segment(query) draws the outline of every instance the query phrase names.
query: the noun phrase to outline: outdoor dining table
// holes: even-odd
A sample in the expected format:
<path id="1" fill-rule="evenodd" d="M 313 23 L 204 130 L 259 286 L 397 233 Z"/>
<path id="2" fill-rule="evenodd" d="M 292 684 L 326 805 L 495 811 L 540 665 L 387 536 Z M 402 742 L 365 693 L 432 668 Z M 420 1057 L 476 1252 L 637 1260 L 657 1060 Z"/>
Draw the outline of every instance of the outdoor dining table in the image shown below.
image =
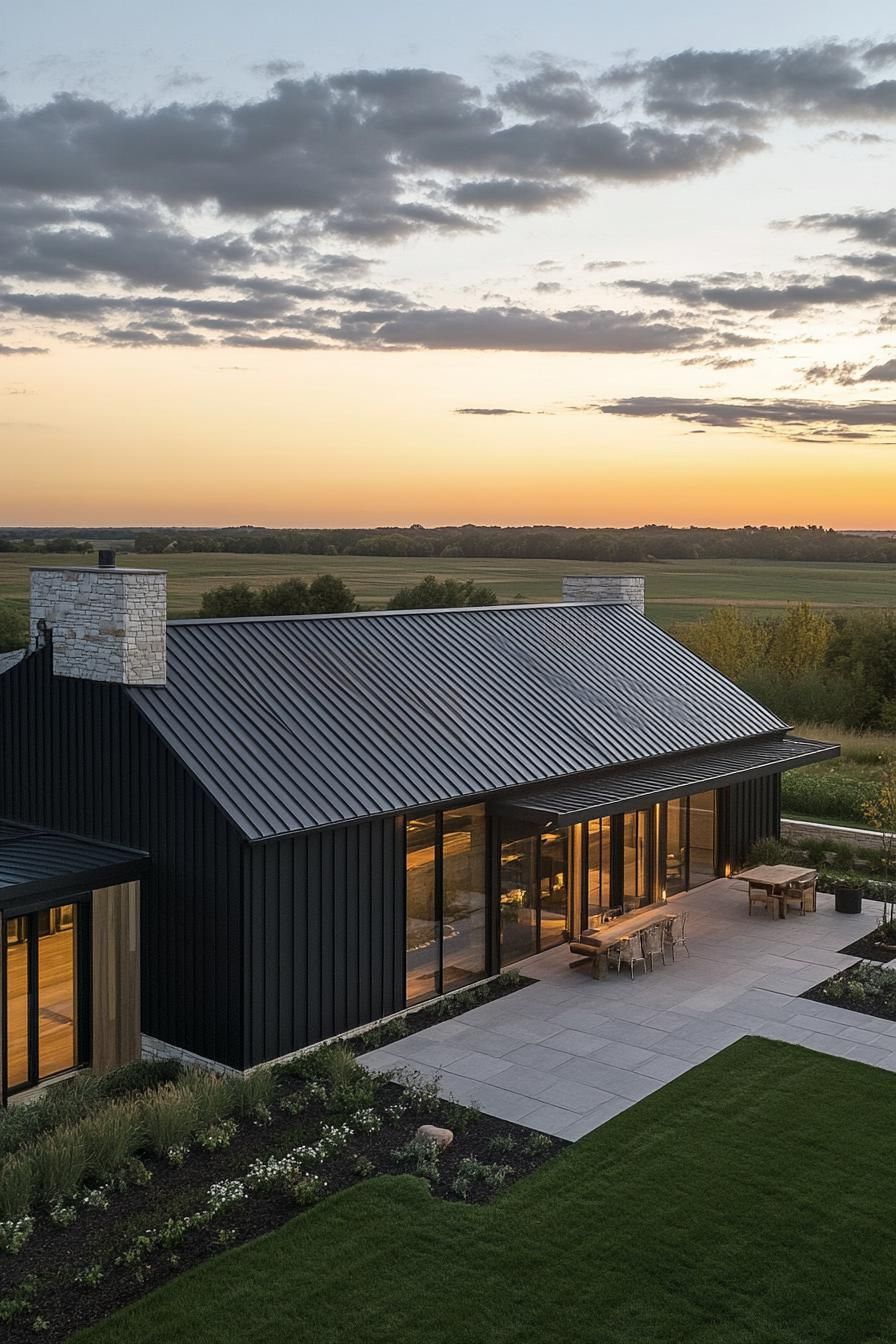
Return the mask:
<path id="1" fill-rule="evenodd" d="M 666 902 L 655 902 L 634 912 L 611 920 L 594 928 L 585 930 L 571 942 L 571 949 L 574 953 L 579 946 L 596 949 L 596 978 L 604 979 L 608 969 L 608 949 L 632 935 L 654 925 L 663 924 L 674 917 L 678 912 L 673 904 Z"/>
<path id="2" fill-rule="evenodd" d="M 816 870 L 782 864 L 780 865 L 761 865 L 733 874 L 736 879 L 743 880 L 754 886 L 767 890 L 773 897 L 777 898 L 779 918 L 784 919 L 786 915 L 786 903 L 784 897 L 784 887 L 791 883 L 812 879 L 816 876 Z"/>

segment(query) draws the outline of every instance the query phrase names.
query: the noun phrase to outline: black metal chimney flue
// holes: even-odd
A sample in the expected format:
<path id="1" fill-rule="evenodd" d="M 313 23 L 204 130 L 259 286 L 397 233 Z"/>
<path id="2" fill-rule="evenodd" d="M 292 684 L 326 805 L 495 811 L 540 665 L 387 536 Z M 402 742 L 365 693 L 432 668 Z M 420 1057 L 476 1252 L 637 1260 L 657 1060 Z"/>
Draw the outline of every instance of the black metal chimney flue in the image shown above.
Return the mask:
<path id="1" fill-rule="evenodd" d="M 110 549 L 103 549 L 98 551 L 98 567 L 103 568 L 111 568 L 115 567 L 116 561 L 116 554 L 114 550 Z"/>

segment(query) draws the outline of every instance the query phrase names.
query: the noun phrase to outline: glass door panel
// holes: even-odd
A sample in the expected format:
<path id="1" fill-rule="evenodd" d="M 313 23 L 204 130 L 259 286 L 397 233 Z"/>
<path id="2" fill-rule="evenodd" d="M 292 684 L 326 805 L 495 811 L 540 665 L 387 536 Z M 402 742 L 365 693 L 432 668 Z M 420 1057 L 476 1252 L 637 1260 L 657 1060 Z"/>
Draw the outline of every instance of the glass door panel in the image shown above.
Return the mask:
<path id="1" fill-rule="evenodd" d="M 555 946 L 562 942 L 569 923 L 568 868 L 568 831 L 544 833 L 541 837 L 540 856 L 540 951 Z"/>
<path id="2" fill-rule="evenodd" d="M 623 906 L 626 911 L 634 909 L 643 904 L 649 903 L 650 899 L 647 882 L 647 864 L 649 829 L 649 812 L 625 813 L 623 821 Z"/>
<path id="3" fill-rule="evenodd" d="M 612 818 L 606 817 L 589 821 L 587 825 L 588 840 L 587 925 L 591 928 L 599 923 L 601 912 L 611 907 L 611 844 Z"/>
<path id="4" fill-rule="evenodd" d="M 7 1057 L 6 1072 L 6 1087 L 12 1089 L 25 1085 L 29 1079 L 29 991 L 30 985 L 27 928 L 27 918 L 6 920 L 5 929 L 6 980 L 6 995 L 5 1016 Z"/>
<path id="5" fill-rule="evenodd" d="M 436 815 L 428 815 L 408 820 L 406 824 L 406 880 L 407 902 L 406 925 L 406 997 L 409 1004 L 438 993 L 439 963 L 438 913 L 436 903 Z"/>
<path id="6" fill-rule="evenodd" d="M 715 790 L 690 796 L 689 847 L 689 879 L 691 888 L 710 881 L 716 877 L 716 797 Z"/>
<path id="7" fill-rule="evenodd" d="M 77 1061 L 76 1006 L 77 1000 L 75 942 L 76 906 L 66 905 L 49 910 L 46 930 L 37 939 L 38 1078 L 43 1079 L 73 1067 Z"/>
<path id="8" fill-rule="evenodd" d="M 688 799 L 671 799 L 666 806 L 665 883 L 667 895 L 671 896 L 687 889 L 688 811 Z"/>
<path id="9" fill-rule="evenodd" d="M 538 949 L 538 885 L 536 879 L 539 849 L 539 836 L 528 836 L 501 844 L 500 885 L 501 964 L 505 965 L 535 954 Z"/>
<path id="10" fill-rule="evenodd" d="M 487 912 L 485 887 L 486 867 L 486 819 L 484 807 L 480 806 L 447 811 L 443 815 L 442 858 L 443 908 L 443 992 L 484 976 L 487 971 Z"/>

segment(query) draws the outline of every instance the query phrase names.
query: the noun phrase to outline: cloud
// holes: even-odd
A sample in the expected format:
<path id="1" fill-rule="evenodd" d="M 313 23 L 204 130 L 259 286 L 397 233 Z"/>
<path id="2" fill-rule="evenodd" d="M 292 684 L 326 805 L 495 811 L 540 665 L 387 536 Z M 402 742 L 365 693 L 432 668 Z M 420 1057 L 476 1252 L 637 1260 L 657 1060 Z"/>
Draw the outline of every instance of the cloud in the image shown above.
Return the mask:
<path id="1" fill-rule="evenodd" d="M 497 101 L 516 112 L 537 118 L 554 118 L 562 121 L 581 122 L 589 120 L 598 110 L 598 104 L 579 73 L 568 68 L 544 62 L 533 74 L 498 87 L 496 94 Z"/>
<path id="2" fill-rule="evenodd" d="M 825 41 L 796 47 L 729 51 L 685 50 L 667 57 L 627 63 L 608 71 L 601 81 L 604 87 L 640 94 L 646 113 L 672 122 L 729 124 L 751 130 L 765 125 L 775 116 L 783 115 L 804 120 L 877 120 L 896 117 L 896 80 L 870 80 L 863 63 L 872 67 L 891 59 L 889 43 L 863 50 L 863 44 Z"/>
<path id="3" fill-rule="evenodd" d="M 859 381 L 864 382 L 896 382 L 896 358 L 892 358 L 867 370 L 861 377 Z"/>
<path id="4" fill-rule="evenodd" d="M 454 413 L 459 415 L 486 416 L 528 415 L 530 412 L 515 409 L 496 407 L 467 407 L 465 408 L 456 408 Z"/>
<path id="5" fill-rule="evenodd" d="M 751 357 L 731 357 L 706 355 L 692 357 L 682 360 L 682 364 L 686 366 L 699 365 L 710 367 L 716 370 L 726 370 L 751 365 L 755 362 Z"/>
<path id="6" fill-rule="evenodd" d="M 750 399 L 738 399 L 724 402 L 676 397 L 635 396 L 588 408 L 612 415 L 643 418 L 673 418 L 692 426 L 731 429 L 752 429 L 764 433 L 782 433 L 791 439 L 835 442 L 878 437 L 881 430 L 896 430 L 896 403 L 863 402 L 843 405 L 827 402 L 800 400 L 765 401 Z"/>
<path id="7" fill-rule="evenodd" d="M 273 59 L 266 62 L 251 65 L 250 70 L 254 73 L 270 79 L 281 79 L 301 69 L 301 63 L 280 59 Z"/>
<path id="8" fill-rule="evenodd" d="M 672 299 L 690 306 L 707 304 L 734 311 L 764 313 L 777 317 L 791 315 L 816 306 L 865 304 L 896 297 L 896 278 L 869 278 L 851 274 L 837 274 L 814 279 L 803 278 L 777 284 L 759 284 L 749 281 L 747 277 L 739 277 L 740 283 L 715 283 L 705 280 L 642 281 L 638 280 L 624 280 L 617 282 L 620 286 L 648 297 Z"/>
<path id="9" fill-rule="evenodd" d="M 774 221 L 773 228 L 799 228 L 838 233 L 860 242 L 896 248 L 896 208 L 882 211 L 856 210 L 852 211 L 809 214 L 790 221 Z"/>
<path id="10" fill-rule="evenodd" d="M 890 41 L 874 45 L 863 53 L 863 59 L 866 64 L 874 68 L 882 67 L 896 62 L 896 42 Z"/>
<path id="11" fill-rule="evenodd" d="M 0 357 L 42 354 L 48 353 L 46 348 L 35 346 L 13 346 L 0 343 Z"/>
<path id="12" fill-rule="evenodd" d="M 513 209 L 522 213 L 540 211 L 554 207 L 572 204 L 583 198 L 584 191 L 581 187 L 566 183 L 549 183 L 511 178 L 501 178 L 467 182 L 451 190 L 450 197 L 455 204 L 490 210 Z"/>
<path id="13" fill-rule="evenodd" d="M 877 145 L 889 142 L 889 138 L 868 131 L 854 132 L 841 129 L 827 134 L 822 137 L 822 143 L 841 143 L 853 145 Z"/>
<path id="14" fill-rule="evenodd" d="M 163 87 L 167 89 L 178 90 L 202 85 L 208 82 L 208 77 L 176 67 L 165 81 Z"/>

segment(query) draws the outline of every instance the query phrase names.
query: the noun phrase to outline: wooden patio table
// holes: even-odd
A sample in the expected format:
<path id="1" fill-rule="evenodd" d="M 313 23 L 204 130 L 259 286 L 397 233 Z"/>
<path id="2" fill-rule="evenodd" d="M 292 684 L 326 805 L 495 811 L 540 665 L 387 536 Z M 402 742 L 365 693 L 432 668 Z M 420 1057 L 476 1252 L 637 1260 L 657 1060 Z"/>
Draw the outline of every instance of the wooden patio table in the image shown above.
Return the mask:
<path id="1" fill-rule="evenodd" d="M 783 893 L 783 888 L 790 883 L 812 878 L 816 876 L 816 870 L 783 864 L 781 865 L 761 865 L 733 874 L 734 879 L 744 880 L 755 886 L 766 889 L 773 897 L 777 898 L 779 918 L 784 919 L 786 915 L 786 904 Z"/>
<path id="2" fill-rule="evenodd" d="M 651 926 L 664 923 L 678 913 L 674 905 L 668 902 L 655 902 L 632 913 L 618 917 L 596 928 L 584 930 L 581 935 L 570 942 L 570 948 L 574 953 L 579 945 L 589 950 L 582 955 L 591 955 L 591 948 L 595 949 L 595 978 L 605 978 L 608 968 L 608 949 L 635 933 Z"/>

